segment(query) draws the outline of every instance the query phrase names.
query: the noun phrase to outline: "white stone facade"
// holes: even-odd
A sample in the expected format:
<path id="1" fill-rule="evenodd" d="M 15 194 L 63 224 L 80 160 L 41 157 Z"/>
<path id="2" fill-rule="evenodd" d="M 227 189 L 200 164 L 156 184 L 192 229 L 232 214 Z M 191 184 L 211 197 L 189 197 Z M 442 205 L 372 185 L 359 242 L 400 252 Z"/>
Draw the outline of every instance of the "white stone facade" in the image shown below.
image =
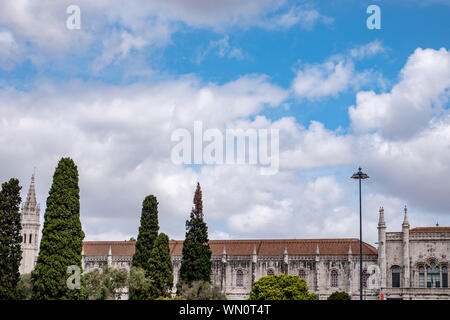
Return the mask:
<path id="1" fill-rule="evenodd" d="M 220 287 L 229 299 L 238 300 L 248 298 L 253 283 L 260 278 L 269 274 L 282 274 L 299 275 L 305 279 L 310 292 L 316 293 L 320 299 L 325 299 L 332 293 L 336 291 L 347 291 L 354 299 L 359 298 L 359 240 L 355 239 L 296 239 L 286 240 L 211 240 L 210 244 L 212 252 L 212 268 L 211 279 L 214 284 Z M 117 268 L 130 269 L 135 242 L 84 242 L 83 257 L 83 271 L 89 272 L 107 265 Z M 174 284 L 178 282 L 179 271 L 181 264 L 182 241 L 170 240 L 170 247 L 174 271 Z M 363 251 L 363 270 L 377 265 L 377 250 L 364 242 Z M 364 287 L 364 299 L 378 299 L 379 291 Z M 319 252 L 322 246 L 324 253 Z"/>
<path id="2" fill-rule="evenodd" d="M 354 299 L 359 299 L 359 239 L 281 239 L 279 240 L 211 240 L 212 260 L 211 280 L 215 285 L 219 286 L 229 299 L 246 299 L 249 295 L 253 283 L 260 278 L 269 274 L 283 274 L 298 275 L 306 281 L 310 292 L 316 293 L 320 299 L 325 299 L 334 291 L 345 291 Z M 450 299 L 450 291 L 448 287 L 448 274 L 450 251 L 450 227 L 427 227 L 410 229 L 406 207 L 401 232 L 386 232 L 386 224 L 384 220 L 384 209 L 380 207 L 378 229 L 378 250 L 363 242 L 364 299 Z M 83 243 L 83 271 L 88 272 L 108 265 L 114 268 L 130 269 L 135 247 L 135 241 L 101 241 Z M 26 200 L 21 209 L 23 241 L 22 245 L 23 257 L 20 268 L 20 274 L 30 273 L 33 269 L 37 259 L 39 244 L 40 208 L 36 201 L 34 178 L 33 174 Z M 170 247 L 174 270 L 174 283 L 177 283 L 181 263 L 182 241 L 170 240 Z M 374 270 L 376 275 L 366 280 Z"/>
<path id="3" fill-rule="evenodd" d="M 410 229 L 406 207 L 404 211 L 404 219 L 401 232 L 386 232 L 386 227 L 384 219 L 384 209 L 381 207 L 378 227 L 379 233 L 379 241 L 378 256 L 381 275 L 381 293 L 384 299 L 402 299 L 406 300 L 415 299 L 450 299 L 450 290 L 448 286 L 448 272 L 450 253 L 450 227 L 422 227 Z"/>
<path id="4" fill-rule="evenodd" d="M 39 247 L 40 214 L 40 206 L 36 201 L 34 181 L 34 174 L 31 179 L 31 182 L 25 203 L 21 206 L 21 213 L 22 235 L 23 239 L 21 247 L 22 249 L 22 258 L 21 265 L 19 269 L 20 273 L 23 274 L 31 273 L 34 268 L 37 258 Z"/>

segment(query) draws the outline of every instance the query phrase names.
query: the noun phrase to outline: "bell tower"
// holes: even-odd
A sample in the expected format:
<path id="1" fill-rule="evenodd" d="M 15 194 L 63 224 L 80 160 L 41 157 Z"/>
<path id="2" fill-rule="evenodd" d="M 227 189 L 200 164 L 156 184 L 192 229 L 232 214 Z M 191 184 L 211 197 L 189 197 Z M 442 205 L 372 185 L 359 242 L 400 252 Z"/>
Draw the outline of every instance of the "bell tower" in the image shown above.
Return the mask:
<path id="1" fill-rule="evenodd" d="M 40 205 L 36 202 L 34 173 L 31 178 L 31 183 L 27 195 L 25 203 L 21 206 L 21 213 L 22 235 L 23 239 L 21 247 L 22 247 L 22 259 L 20 269 L 20 273 L 23 274 L 31 273 L 34 268 L 38 254 L 39 244 L 40 214 Z"/>

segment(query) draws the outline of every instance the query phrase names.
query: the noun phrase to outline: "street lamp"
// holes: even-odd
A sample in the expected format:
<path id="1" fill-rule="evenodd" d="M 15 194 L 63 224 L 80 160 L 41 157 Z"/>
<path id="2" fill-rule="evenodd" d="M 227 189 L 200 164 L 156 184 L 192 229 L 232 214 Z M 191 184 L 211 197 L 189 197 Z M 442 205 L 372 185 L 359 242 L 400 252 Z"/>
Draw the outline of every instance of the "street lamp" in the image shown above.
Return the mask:
<path id="1" fill-rule="evenodd" d="M 362 254 L 362 215 L 361 194 L 361 180 L 369 178 L 369 176 L 361 171 L 361 167 L 359 167 L 358 172 L 353 174 L 351 177 L 353 179 L 358 179 L 359 181 L 359 194 L 360 214 L 360 300 L 364 299 L 363 298 L 363 275 Z"/>

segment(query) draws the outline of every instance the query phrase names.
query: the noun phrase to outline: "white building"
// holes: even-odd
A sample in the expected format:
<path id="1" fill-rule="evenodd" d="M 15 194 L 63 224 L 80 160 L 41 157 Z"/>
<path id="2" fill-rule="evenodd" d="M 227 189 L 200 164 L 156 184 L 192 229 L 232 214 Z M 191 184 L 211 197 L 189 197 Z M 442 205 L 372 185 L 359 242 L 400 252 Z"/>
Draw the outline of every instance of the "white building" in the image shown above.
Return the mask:
<path id="1" fill-rule="evenodd" d="M 229 299 L 243 299 L 247 298 L 255 281 L 264 276 L 282 273 L 299 276 L 306 281 L 310 292 L 316 293 L 320 299 L 325 299 L 334 291 L 345 291 L 351 295 L 353 299 L 359 299 L 359 239 L 297 239 L 255 240 L 213 240 L 209 242 L 212 252 L 212 268 L 211 279 L 214 284 L 220 286 Z M 365 299 L 450 299 L 450 290 L 448 286 L 448 272 L 450 252 L 450 227 L 422 227 L 410 229 L 405 207 L 402 232 L 386 232 L 386 224 L 384 218 L 384 209 L 380 207 L 378 229 L 378 250 L 367 243 L 363 243 L 363 295 Z M 123 268 L 129 270 L 135 249 L 135 241 L 84 241 L 83 246 L 83 271 L 88 272 L 108 265 L 116 268 Z M 40 208 L 36 201 L 34 182 L 33 175 L 26 200 L 22 207 L 23 258 L 20 270 L 22 274 L 31 272 L 37 260 Z M 170 240 L 170 249 L 174 270 L 174 283 L 177 283 L 181 264 L 183 241 Z M 375 272 L 376 277 L 369 277 Z"/>
<path id="2" fill-rule="evenodd" d="M 19 269 L 20 273 L 23 274 L 31 273 L 34 268 L 37 258 L 39 247 L 40 212 L 40 206 L 36 201 L 34 179 L 34 175 L 32 175 L 31 182 L 25 202 L 21 208 L 21 218 L 23 242 L 22 243 L 22 258 L 21 265 Z"/>
<path id="3" fill-rule="evenodd" d="M 212 253 L 212 268 L 211 279 L 213 283 L 222 288 L 228 299 L 244 299 L 248 297 L 254 282 L 265 275 L 284 274 L 298 275 L 306 281 L 310 292 L 314 292 L 323 300 L 336 291 L 346 291 L 355 298 L 359 297 L 359 239 L 272 239 L 270 240 L 209 240 Z M 107 265 L 116 268 L 124 268 L 129 270 L 135 249 L 135 241 L 85 241 L 83 245 L 83 266 L 86 273 Z M 379 291 L 366 288 L 367 279 L 369 275 L 367 269 L 371 266 L 377 266 L 377 249 L 363 242 L 364 296 L 368 299 L 378 299 Z M 177 284 L 181 262 L 183 241 L 170 240 L 170 249 L 174 270 L 174 283 Z"/>
<path id="4" fill-rule="evenodd" d="M 381 295 L 386 299 L 450 299 L 450 290 L 448 286 L 448 272 L 450 253 L 450 227 L 420 227 L 411 229 L 408 220 L 406 206 L 404 212 L 404 219 L 401 232 L 386 232 L 386 225 L 384 219 L 384 208 L 379 209 L 378 235 L 379 241 L 378 256 L 381 278 Z"/>

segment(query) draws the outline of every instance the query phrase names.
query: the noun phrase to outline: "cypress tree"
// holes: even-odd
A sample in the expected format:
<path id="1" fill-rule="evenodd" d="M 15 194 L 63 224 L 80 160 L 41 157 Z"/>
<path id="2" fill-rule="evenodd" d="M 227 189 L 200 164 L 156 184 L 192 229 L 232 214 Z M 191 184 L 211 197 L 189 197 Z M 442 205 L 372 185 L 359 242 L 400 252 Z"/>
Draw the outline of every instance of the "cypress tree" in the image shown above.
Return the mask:
<path id="1" fill-rule="evenodd" d="M 173 267 L 170 254 L 169 239 L 167 235 L 163 233 L 158 235 L 156 240 L 148 263 L 149 267 L 148 276 L 151 281 L 151 294 L 153 299 L 161 297 L 169 297 L 170 295 L 169 291 L 172 289 L 173 283 Z"/>
<path id="2" fill-rule="evenodd" d="M 139 231 L 136 243 L 136 248 L 134 256 L 133 254 L 132 266 L 141 268 L 148 272 L 148 263 L 154 243 L 158 235 L 159 226 L 158 223 L 158 202 L 155 196 L 149 194 L 144 200 L 142 204 L 142 208 Z"/>
<path id="3" fill-rule="evenodd" d="M 78 172 L 75 164 L 71 158 L 62 158 L 59 162 L 53 176 L 53 181 L 46 204 L 46 208 L 44 216 L 44 223 L 40 245 L 40 250 L 35 268 L 32 273 L 32 280 L 33 284 L 32 295 L 32 299 L 80 299 L 80 290 L 70 290 L 67 285 L 68 277 L 72 275 L 67 273 L 67 268 L 72 265 L 78 266 L 81 271 L 82 249 L 82 242 L 84 238 L 80 220 L 80 201 L 78 181 Z"/>
<path id="4" fill-rule="evenodd" d="M 3 184 L 0 193 L 0 299 L 18 299 L 18 294 L 17 285 L 20 279 L 19 269 L 22 257 L 21 242 L 22 244 L 21 225 L 21 220 L 19 207 L 21 202 L 19 180 L 13 178 Z"/>
<path id="5" fill-rule="evenodd" d="M 203 213 L 202 194 L 200 185 L 198 182 L 194 197 L 194 207 L 191 212 L 190 216 L 190 220 L 186 221 L 186 233 L 185 240 L 183 244 L 181 265 L 180 272 L 180 280 L 179 285 L 186 283 L 189 285 L 196 281 L 210 282 L 211 266 L 211 251 L 208 242 L 208 229 L 206 223 L 203 219 Z"/>

